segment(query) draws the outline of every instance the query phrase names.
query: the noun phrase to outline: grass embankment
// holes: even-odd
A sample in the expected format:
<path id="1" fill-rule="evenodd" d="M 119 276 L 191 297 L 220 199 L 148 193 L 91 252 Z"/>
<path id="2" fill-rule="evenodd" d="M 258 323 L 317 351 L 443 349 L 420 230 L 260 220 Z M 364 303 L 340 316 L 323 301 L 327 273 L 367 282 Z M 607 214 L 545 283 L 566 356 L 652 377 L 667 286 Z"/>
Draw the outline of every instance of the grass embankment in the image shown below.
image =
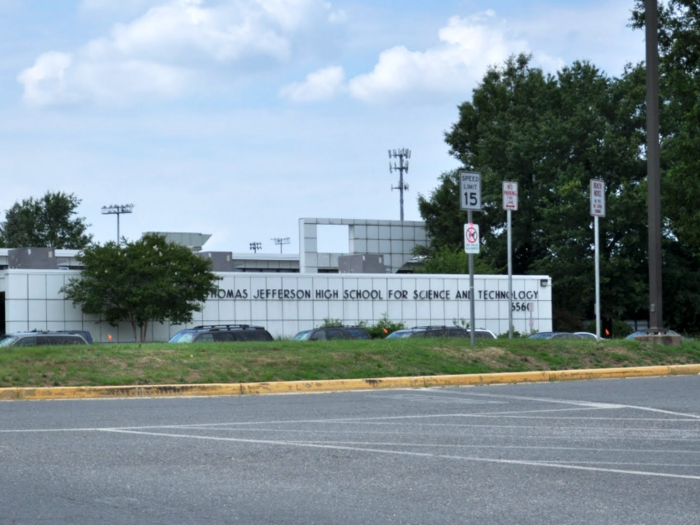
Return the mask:
<path id="1" fill-rule="evenodd" d="M 668 347 L 624 340 L 597 341 L 587 340 L 477 340 L 476 350 L 472 350 L 469 339 L 399 339 L 393 340 L 312 342 L 279 341 L 264 343 L 162 344 L 111 344 L 67 347 L 5 348 L 0 351 L 0 387 L 92 386 L 259 382 L 483 373 L 643 366 L 700 363 L 700 341 L 684 341 L 680 347 Z"/>

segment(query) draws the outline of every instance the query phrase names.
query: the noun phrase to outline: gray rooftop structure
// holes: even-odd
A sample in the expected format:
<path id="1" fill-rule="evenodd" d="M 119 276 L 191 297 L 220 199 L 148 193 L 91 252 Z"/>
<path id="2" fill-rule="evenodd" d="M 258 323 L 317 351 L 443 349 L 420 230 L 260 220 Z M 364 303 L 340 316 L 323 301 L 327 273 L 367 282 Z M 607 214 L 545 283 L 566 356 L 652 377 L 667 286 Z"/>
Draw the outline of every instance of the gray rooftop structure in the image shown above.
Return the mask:
<path id="1" fill-rule="evenodd" d="M 391 273 L 396 273 L 413 258 L 413 249 L 417 246 L 426 246 L 428 242 L 424 223 L 419 221 L 405 221 L 341 219 L 299 218 L 300 257 L 299 268 L 300 273 L 321 273 L 338 271 L 339 265 L 338 259 L 341 255 L 372 254 L 383 256 L 383 263 L 389 267 Z M 318 227 L 324 225 L 347 226 L 349 239 L 349 253 L 318 253 Z"/>

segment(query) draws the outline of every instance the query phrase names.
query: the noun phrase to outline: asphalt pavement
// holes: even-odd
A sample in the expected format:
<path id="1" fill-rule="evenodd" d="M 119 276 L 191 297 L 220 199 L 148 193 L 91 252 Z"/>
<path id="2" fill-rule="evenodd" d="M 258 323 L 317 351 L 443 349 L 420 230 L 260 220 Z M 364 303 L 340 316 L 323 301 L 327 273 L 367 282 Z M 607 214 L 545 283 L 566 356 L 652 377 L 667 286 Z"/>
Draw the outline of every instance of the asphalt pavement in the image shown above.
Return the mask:
<path id="1" fill-rule="evenodd" d="M 699 523 L 700 503 L 700 376 L 686 376 L 499 385 L 471 387 L 406 389 L 282 395 L 0 402 L 0 524 L 219 524 L 242 523 L 279 524 L 570 524 L 689 525 Z"/>

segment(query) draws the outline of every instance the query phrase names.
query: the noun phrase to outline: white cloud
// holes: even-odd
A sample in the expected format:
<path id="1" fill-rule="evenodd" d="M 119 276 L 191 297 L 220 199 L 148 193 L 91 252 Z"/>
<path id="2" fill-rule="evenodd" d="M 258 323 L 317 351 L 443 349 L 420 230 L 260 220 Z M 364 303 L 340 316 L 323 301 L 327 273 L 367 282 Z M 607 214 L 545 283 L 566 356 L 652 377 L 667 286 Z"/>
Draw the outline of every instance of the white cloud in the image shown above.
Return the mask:
<path id="1" fill-rule="evenodd" d="M 510 54 L 529 51 L 527 42 L 508 33 L 505 22 L 495 20 L 495 13 L 489 10 L 474 16 L 463 18 L 455 16 L 449 19 L 448 25 L 439 30 L 440 44 L 424 51 L 411 51 L 401 45 L 382 52 L 372 72 L 354 77 L 348 82 L 351 96 L 367 102 L 382 102 L 405 98 L 439 96 L 465 92 L 473 87 L 489 65 L 502 63 Z"/>
<path id="2" fill-rule="evenodd" d="M 343 89 L 345 75 L 342 67 L 335 66 L 323 69 L 308 75 L 303 83 L 293 83 L 283 87 L 278 94 L 283 97 L 297 103 L 324 101 L 332 99 L 337 93 Z"/>
<path id="3" fill-rule="evenodd" d="M 336 24 L 339 14 L 321 0 L 171 0 L 152 7 L 131 22 L 114 26 L 109 37 L 95 39 L 73 53 L 48 52 L 39 56 L 33 66 L 24 70 L 17 78 L 24 87 L 24 100 L 28 105 L 41 106 L 56 105 L 86 101 L 111 102 L 118 99 L 127 104 L 131 98 L 145 95 L 176 96 L 196 86 L 209 70 L 221 70 L 225 65 L 230 76 L 243 78 L 249 71 L 271 64 L 285 63 L 294 55 L 298 41 L 302 43 L 321 27 Z M 84 7 L 105 8 L 114 5 L 108 0 L 85 0 Z"/>
<path id="4" fill-rule="evenodd" d="M 66 89 L 66 71 L 71 65 L 73 60 L 71 54 L 56 52 L 49 52 L 41 55 L 36 61 L 34 66 L 23 71 L 18 77 L 18 81 L 25 85 L 25 91 L 24 96 L 26 100 L 30 100 L 37 105 L 44 105 L 50 103 L 54 100 L 60 100 L 68 103 Z"/>

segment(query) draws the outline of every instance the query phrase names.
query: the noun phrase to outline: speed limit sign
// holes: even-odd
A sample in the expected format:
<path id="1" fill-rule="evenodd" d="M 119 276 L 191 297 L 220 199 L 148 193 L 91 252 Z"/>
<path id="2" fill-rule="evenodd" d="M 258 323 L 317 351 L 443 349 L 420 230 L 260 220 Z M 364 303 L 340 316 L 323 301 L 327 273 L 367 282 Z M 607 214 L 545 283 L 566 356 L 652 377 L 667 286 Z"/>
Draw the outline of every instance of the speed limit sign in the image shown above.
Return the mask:
<path id="1" fill-rule="evenodd" d="M 462 171 L 460 174 L 460 206 L 461 210 L 474 211 L 481 211 L 481 177 L 480 173 Z"/>

